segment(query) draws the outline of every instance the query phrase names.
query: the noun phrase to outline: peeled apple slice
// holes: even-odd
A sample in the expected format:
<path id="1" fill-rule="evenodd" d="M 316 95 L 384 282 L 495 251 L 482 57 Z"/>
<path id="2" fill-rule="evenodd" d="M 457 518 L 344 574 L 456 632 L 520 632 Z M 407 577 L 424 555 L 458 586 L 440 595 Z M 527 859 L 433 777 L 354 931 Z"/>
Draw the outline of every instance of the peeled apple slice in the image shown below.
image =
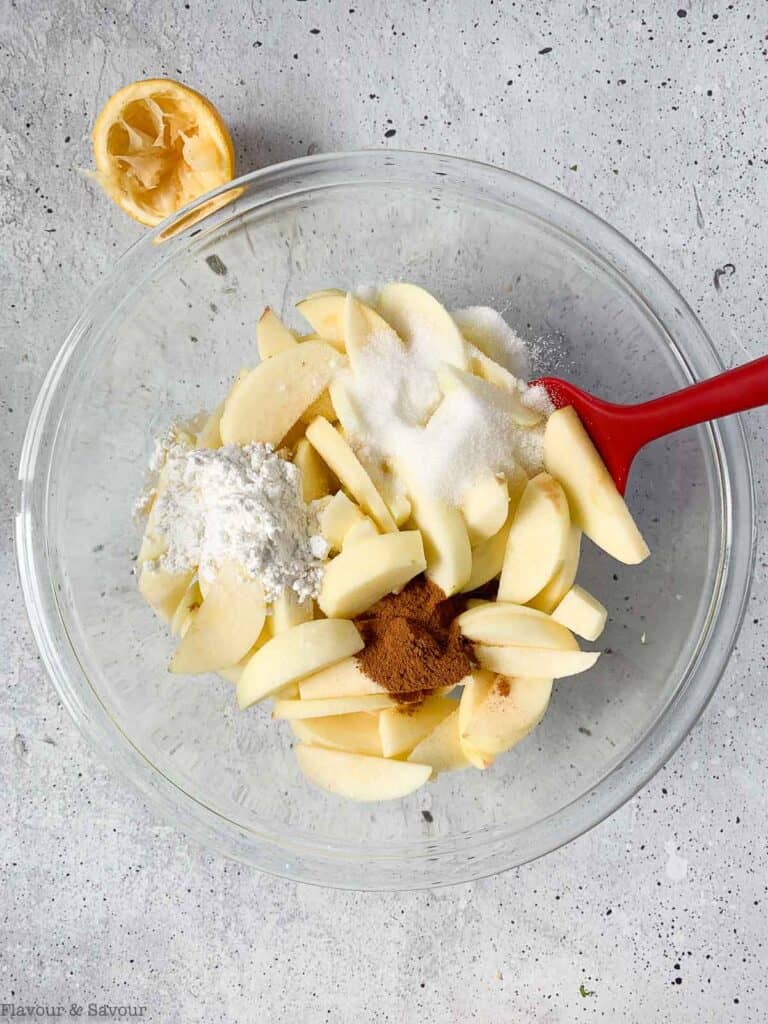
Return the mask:
<path id="1" fill-rule="evenodd" d="M 266 616 L 266 607 L 263 588 L 260 581 L 246 576 L 235 563 L 225 563 L 211 583 L 200 607 L 193 615 L 190 623 L 170 663 L 170 671 L 177 674 L 198 674 L 234 665 L 243 657 L 260 635 Z"/>
<path id="2" fill-rule="evenodd" d="M 226 400 L 220 428 L 223 443 L 243 445 L 255 442 L 270 443 L 277 446 L 306 409 L 325 389 L 336 371 L 342 364 L 342 356 L 326 342 L 306 342 L 276 354 L 249 372 L 235 387 Z"/>
<path id="3" fill-rule="evenodd" d="M 207 99 L 188 87 L 170 79 L 149 79 L 132 83 L 111 96 L 96 120 L 92 135 L 97 180 L 114 202 L 141 224 L 153 226 L 197 197 L 231 180 L 234 176 L 235 160 L 232 139 L 218 111 Z"/>
<path id="4" fill-rule="evenodd" d="M 343 315 L 343 334 L 346 352 L 353 372 L 359 368 L 359 356 L 372 339 L 386 339 L 401 347 L 402 342 L 393 329 L 372 310 L 357 300 L 352 293 L 348 293 L 345 299 Z"/>
<path id="5" fill-rule="evenodd" d="M 285 589 L 272 604 L 270 623 L 271 635 L 276 636 L 289 630 L 305 622 L 312 621 L 314 612 L 314 601 L 310 598 L 300 601 L 295 593 L 289 589 Z"/>
<path id="6" fill-rule="evenodd" d="M 481 665 L 494 672 L 507 676 L 521 676 L 530 678 L 549 679 L 561 678 L 578 674 L 591 668 L 599 658 L 599 652 L 568 651 L 518 646 L 503 646 L 475 645 L 475 653 Z"/>
<path id="7" fill-rule="evenodd" d="M 380 716 L 364 712 L 313 719 L 296 719 L 291 721 L 291 726 L 295 736 L 303 743 L 316 746 L 376 757 L 382 757 L 382 748 L 377 718 Z"/>
<path id="8" fill-rule="evenodd" d="M 257 345 L 261 359 L 265 360 L 278 353 L 290 348 L 295 347 L 298 343 L 294 334 L 270 308 L 266 306 L 257 324 Z"/>
<path id="9" fill-rule="evenodd" d="M 470 762 L 462 747 L 459 731 L 459 711 L 457 707 L 452 713 L 436 726 L 437 727 L 415 746 L 407 759 L 410 761 L 431 765 L 433 775 L 469 767 Z"/>
<path id="10" fill-rule="evenodd" d="M 324 417 L 319 417 L 307 427 L 306 436 L 342 484 L 347 489 L 383 532 L 395 532 L 397 528 L 390 512 L 366 471 L 349 445 L 337 430 Z M 301 349 L 312 343 L 303 343 Z"/>
<path id="11" fill-rule="evenodd" d="M 585 639 L 591 641 L 596 641 L 603 632 L 607 618 L 607 610 L 598 600 L 577 584 L 569 590 L 552 614 L 552 620 L 561 624 Z"/>
<path id="12" fill-rule="evenodd" d="M 239 707 L 243 709 L 275 693 L 287 684 L 303 678 L 325 667 L 355 654 L 363 648 L 363 640 L 353 623 L 346 620 L 327 618 L 300 624 L 271 639 L 253 655 L 237 684 L 237 699 Z"/>
<path id="13" fill-rule="evenodd" d="M 293 462 L 300 469 L 303 500 L 308 503 L 333 493 L 338 487 L 338 483 L 324 461 L 306 438 L 302 438 L 296 445 Z"/>
<path id="14" fill-rule="evenodd" d="M 359 801 L 377 801 L 402 798 L 413 792 L 427 781 L 431 774 L 431 766 L 423 764 L 414 764 L 300 744 L 295 750 L 300 769 L 307 779 L 316 785 L 336 795 Z"/>
<path id="15" fill-rule="evenodd" d="M 352 527 L 364 521 L 366 517 L 357 504 L 351 501 L 343 491 L 338 491 L 330 500 L 320 513 L 318 519 L 321 534 L 334 551 L 341 550 L 345 536 Z"/>
<path id="16" fill-rule="evenodd" d="M 377 719 L 383 757 L 393 757 L 408 753 L 423 739 L 429 734 L 449 715 L 456 710 L 457 705 L 456 701 L 441 697 L 430 697 L 413 710 L 397 707 L 383 710 Z"/>
<path id="17" fill-rule="evenodd" d="M 466 369 L 468 364 L 466 347 L 462 334 L 453 319 L 444 308 L 429 292 L 415 285 L 403 283 L 394 283 L 383 287 L 377 302 L 378 310 L 386 321 L 406 343 L 412 343 L 415 335 L 419 335 L 419 344 L 433 347 L 436 357 L 461 369 Z"/>
<path id="18" fill-rule="evenodd" d="M 464 495 L 461 506 L 461 512 L 466 525 L 470 543 L 473 547 L 498 533 L 504 524 L 508 515 L 509 493 L 506 480 L 503 475 L 487 474 L 470 487 Z"/>
<path id="19" fill-rule="evenodd" d="M 421 535 L 417 530 L 382 535 L 358 543 L 343 551 L 328 563 L 325 569 L 318 601 L 320 608 L 328 617 L 351 618 L 365 611 L 387 594 L 402 587 L 427 567 Z"/>
<path id="20" fill-rule="evenodd" d="M 467 528 L 460 512 L 446 503 L 425 498 L 412 491 L 410 495 L 412 508 L 411 521 L 421 532 L 423 539 L 427 576 L 448 596 L 458 593 L 467 583 L 472 571 L 472 555 Z"/>
<path id="21" fill-rule="evenodd" d="M 498 602 L 490 602 L 472 608 L 461 614 L 457 620 L 462 633 L 468 639 L 476 643 L 497 646 L 511 645 L 559 650 L 579 650 L 578 644 L 568 629 L 559 622 L 554 621 L 546 614 L 524 606 Z"/>
<path id="22" fill-rule="evenodd" d="M 552 690 L 552 680 L 536 678 L 496 678 L 483 699 L 475 706 L 462 726 L 462 738 L 472 746 L 491 755 L 497 754 L 509 749 L 528 735 L 539 723 L 547 710 Z"/>
<path id="23" fill-rule="evenodd" d="M 329 392 L 336 417 L 348 438 L 364 435 L 364 425 L 355 401 L 350 395 L 345 380 L 345 375 L 342 374 L 334 378 L 329 387 Z"/>
<path id="24" fill-rule="evenodd" d="M 573 520 L 594 543 L 618 560 L 626 564 L 638 564 L 648 557 L 650 552 L 611 476 L 573 408 L 569 406 L 554 412 L 547 422 L 544 437 L 544 455 L 546 468 L 561 484 L 567 496 Z"/>
<path id="25" fill-rule="evenodd" d="M 345 310 L 347 297 L 344 292 L 336 290 L 328 290 L 312 294 L 297 304 L 296 309 L 308 321 L 319 337 L 331 342 L 346 342 L 345 327 Z M 355 300 L 370 329 L 391 332 L 391 328 L 373 309 L 358 300 Z"/>
<path id="26" fill-rule="evenodd" d="M 336 422 L 337 417 L 330 394 L 330 384 L 329 388 L 321 393 L 319 397 L 302 413 L 300 420 L 305 426 L 312 422 L 318 416 L 322 416 L 332 423 Z"/>
<path id="27" fill-rule="evenodd" d="M 203 596 L 197 579 L 193 578 L 186 590 L 171 619 L 170 628 L 172 634 L 183 636 L 191 623 L 193 615 L 202 604 Z"/>
<path id="28" fill-rule="evenodd" d="M 384 687 L 368 677 L 359 666 L 358 659 L 351 657 L 321 670 L 299 682 L 299 691 L 302 699 L 311 700 L 383 693 L 387 692 Z"/>
<path id="29" fill-rule="evenodd" d="M 541 416 L 522 402 L 521 394 L 517 388 L 500 387 L 484 379 L 445 363 L 438 371 L 438 382 L 443 393 L 447 395 L 459 388 L 465 388 L 480 401 L 500 409 L 521 427 L 533 427 L 541 422 Z"/>
<path id="30" fill-rule="evenodd" d="M 224 403 L 221 403 L 210 415 L 197 435 L 196 442 L 196 447 L 204 449 L 216 449 L 221 447 L 220 423 L 224 408 Z"/>
<path id="31" fill-rule="evenodd" d="M 276 719 L 309 719 L 377 711 L 394 706 L 396 702 L 387 693 L 315 700 L 291 699 L 292 700 L 279 699 L 275 701 L 272 717 Z"/>
<path id="32" fill-rule="evenodd" d="M 464 754 L 473 766 L 481 770 L 485 770 L 493 764 L 494 755 L 479 749 L 467 740 L 465 734 L 469 725 L 493 687 L 496 677 L 494 673 L 481 669 L 477 669 L 472 671 L 472 676 L 465 682 L 459 705 L 459 731 L 460 741 Z"/>
<path id="33" fill-rule="evenodd" d="M 499 600 L 525 604 L 538 594 L 550 580 L 564 559 L 570 524 L 568 505 L 563 489 L 555 479 L 547 473 L 540 473 L 529 481 L 520 501 L 508 537 L 498 594 Z"/>
<path id="34" fill-rule="evenodd" d="M 158 615 L 167 622 L 170 622 L 192 579 L 193 574 L 192 570 L 182 573 L 172 574 L 159 569 L 153 571 L 144 566 L 141 571 L 139 578 L 139 591 L 147 602 Z"/>
<path id="35" fill-rule="evenodd" d="M 372 520 L 366 516 L 359 522 L 353 525 L 346 533 L 343 542 L 342 549 L 345 550 L 355 545 L 379 536 L 378 530 Z"/>
<path id="36" fill-rule="evenodd" d="M 582 533 L 580 529 L 572 523 L 570 527 L 563 560 L 550 581 L 529 603 L 532 607 L 545 612 L 551 613 L 571 587 L 576 577 L 579 563 Z"/>

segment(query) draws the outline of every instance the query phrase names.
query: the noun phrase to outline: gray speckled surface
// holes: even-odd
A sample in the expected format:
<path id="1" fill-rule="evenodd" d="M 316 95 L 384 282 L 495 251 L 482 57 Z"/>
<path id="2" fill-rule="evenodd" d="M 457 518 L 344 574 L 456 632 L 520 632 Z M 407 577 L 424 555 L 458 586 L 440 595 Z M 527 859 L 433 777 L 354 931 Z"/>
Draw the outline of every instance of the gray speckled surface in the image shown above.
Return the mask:
<path id="1" fill-rule="evenodd" d="M 154 74 L 180 77 L 212 98 L 233 127 L 241 170 L 316 151 L 387 145 L 469 155 L 517 170 L 567 193 L 613 223 L 658 263 L 696 309 L 729 365 L 764 352 L 767 325 L 764 305 L 768 87 L 765 10 L 760 3 L 687 0 L 665 3 L 360 2 L 178 3 L 8 0 L 0 12 L 1 297 L 3 533 L 0 549 L 0 787 L 5 797 L 0 854 L 0 1003 L 144 1005 L 150 1021 L 543 1021 L 765 1021 L 768 705 L 765 686 L 766 550 L 762 532 L 749 613 L 728 672 L 700 724 L 656 780 L 609 821 L 546 860 L 481 883 L 423 894 L 358 896 L 288 884 L 210 856 L 161 822 L 92 756 L 54 696 L 29 635 L 13 563 L 11 528 L 17 455 L 32 399 L 53 354 L 92 285 L 139 232 L 77 172 L 89 164 L 89 125 L 109 93 L 129 80 Z M 764 527 L 766 414 L 749 416 L 761 523 Z M 715 271 L 730 262 L 736 270 L 714 286 Z"/>

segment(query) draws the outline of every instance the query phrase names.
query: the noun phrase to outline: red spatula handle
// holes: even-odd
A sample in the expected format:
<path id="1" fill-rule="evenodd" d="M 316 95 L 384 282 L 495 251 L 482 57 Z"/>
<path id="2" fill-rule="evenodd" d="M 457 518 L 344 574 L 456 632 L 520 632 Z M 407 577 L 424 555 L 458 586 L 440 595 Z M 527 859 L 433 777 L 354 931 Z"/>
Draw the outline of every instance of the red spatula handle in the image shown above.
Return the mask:
<path id="1" fill-rule="evenodd" d="M 768 404 L 768 356 L 763 356 L 749 363 L 666 396 L 631 407 L 633 424 L 640 436 L 636 435 L 638 449 L 648 442 L 687 427 Z"/>

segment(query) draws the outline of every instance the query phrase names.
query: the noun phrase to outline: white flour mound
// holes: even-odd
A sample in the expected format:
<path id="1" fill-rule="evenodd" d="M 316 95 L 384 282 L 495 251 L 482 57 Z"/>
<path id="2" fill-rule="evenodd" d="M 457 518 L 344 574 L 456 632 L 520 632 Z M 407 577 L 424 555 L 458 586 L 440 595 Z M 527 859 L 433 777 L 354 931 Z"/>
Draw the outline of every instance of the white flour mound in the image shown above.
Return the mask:
<path id="1" fill-rule="evenodd" d="M 240 564 L 250 576 L 261 580 L 268 602 L 276 598 L 288 588 L 301 600 L 317 595 L 323 572 L 322 559 L 328 554 L 328 545 L 319 533 L 314 510 L 302 500 L 300 469 L 278 456 L 269 445 L 257 443 L 242 447 L 230 445 L 217 449 L 196 449 L 181 439 L 159 439 L 151 468 L 162 471 L 162 483 L 152 511 L 152 528 L 166 543 L 166 553 L 148 566 L 177 574 L 197 567 L 201 579 L 212 579 L 225 560 Z"/>

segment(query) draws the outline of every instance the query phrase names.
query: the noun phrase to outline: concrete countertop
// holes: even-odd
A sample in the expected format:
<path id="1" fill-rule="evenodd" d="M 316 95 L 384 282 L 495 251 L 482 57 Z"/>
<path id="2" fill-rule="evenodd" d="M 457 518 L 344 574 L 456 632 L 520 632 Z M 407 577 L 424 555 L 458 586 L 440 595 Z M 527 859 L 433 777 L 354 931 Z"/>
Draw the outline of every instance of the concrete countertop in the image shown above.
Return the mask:
<path id="1" fill-rule="evenodd" d="M 31 639 L 16 578 L 12 540 L 16 463 L 31 403 L 53 355 L 91 288 L 140 231 L 78 172 L 90 165 L 89 130 L 106 97 L 128 81 L 157 74 L 180 78 L 209 96 L 232 126 L 241 170 L 311 153 L 374 146 L 446 151 L 512 168 L 571 196 L 615 225 L 660 266 L 696 310 L 728 366 L 765 352 L 768 75 L 765 6 L 758 2 L 704 0 L 518 3 L 502 0 L 267 2 L 8 0 L 0 14 L 0 120 L 2 257 L 0 261 L 0 388 L 3 532 L 0 544 L 0 789 L 4 797 L 0 851 L 0 1004 L 76 1005 L 145 1006 L 148 1021 L 461 1022 L 685 1021 L 699 1024 L 766 1021 L 768 706 L 765 630 L 768 602 L 766 539 L 762 531 L 748 615 L 728 671 L 700 723 L 656 779 L 610 820 L 546 860 L 483 882 L 425 893 L 394 895 L 345 894 L 281 882 L 210 855 L 163 823 L 93 756 L 57 700 Z M 766 510 L 766 414 L 748 416 L 761 529 Z"/>

